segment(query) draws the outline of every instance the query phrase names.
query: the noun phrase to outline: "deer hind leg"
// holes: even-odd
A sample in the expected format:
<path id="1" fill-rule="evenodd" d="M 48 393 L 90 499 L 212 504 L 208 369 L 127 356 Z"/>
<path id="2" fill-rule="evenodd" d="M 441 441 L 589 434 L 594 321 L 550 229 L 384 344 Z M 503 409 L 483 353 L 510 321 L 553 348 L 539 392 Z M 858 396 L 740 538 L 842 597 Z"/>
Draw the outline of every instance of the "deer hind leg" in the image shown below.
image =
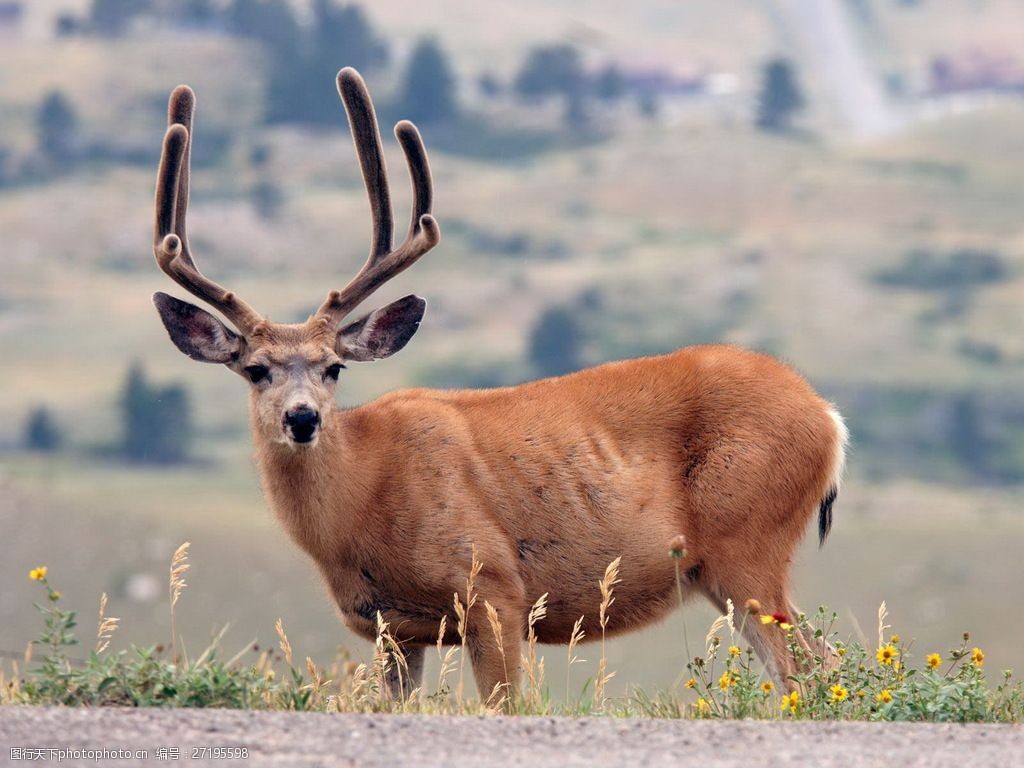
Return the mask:
<path id="1" fill-rule="evenodd" d="M 791 690 L 796 686 L 788 679 L 798 671 L 797 661 L 790 649 L 790 637 L 801 647 L 810 649 L 800 630 L 794 626 L 788 633 L 776 623 L 764 624 L 760 616 L 776 613 L 784 613 L 791 624 L 796 618 L 789 612 L 792 606 L 781 578 L 771 576 L 764 578 L 728 571 L 718 574 L 710 570 L 702 581 L 703 590 L 714 605 L 724 612 L 727 598 L 732 600 L 735 610 L 735 623 L 764 664 L 769 675 L 781 686 Z M 744 603 L 753 598 L 761 604 L 762 614 L 758 616 L 745 614 Z"/>
<path id="2" fill-rule="evenodd" d="M 394 653 L 389 652 L 386 675 L 384 681 L 388 697 L 392 701 L 407 701 L 413 692 L 421 685 L 425 655 L 425 646 L 418 645 L 402 647 L 403 664 Z"/>
<path id="3" fill-rule="evenodd" d="M 822 660 L 822 667 L 828 672 L 840 666 L 840 658 L 834 647 L 828 642 L 827 637 L 813 638 L 809 641 L 800 634 L 799 639 L 801 645 L 810 657 L 819 656 Z M 800 615 L 801 611 L 790 600 L 788 614 L 794 618 Z"/>

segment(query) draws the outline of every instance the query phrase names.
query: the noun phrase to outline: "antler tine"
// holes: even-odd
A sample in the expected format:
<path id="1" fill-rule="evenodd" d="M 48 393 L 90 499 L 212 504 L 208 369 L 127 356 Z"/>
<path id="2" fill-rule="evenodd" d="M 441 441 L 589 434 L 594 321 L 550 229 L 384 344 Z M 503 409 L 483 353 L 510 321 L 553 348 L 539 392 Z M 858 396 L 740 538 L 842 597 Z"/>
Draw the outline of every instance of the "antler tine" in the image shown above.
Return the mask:
<path id="1" fill-rule="evenodd" d="M 345 68 L 338 74 L 338 86 L 348 112 L 374 216 L 374 239 L 370 257 L 354 278 L 340 291 L 332 291 L 316 314 L 339 321 L 381 285 L 410 266 L 440 241 L 440 228 L 430 212 L 432 204 L 432 182 L 427 154 L 418 130 L 411 122 L 403 120 L 395 126 L 395 135 L 404 152 L 413 188 L 412 216 L 406 238 L 397 248 L 389 252 L 392 227 L 390 201 L 379 133 L 371 102 L 363 80 L 354 69 Z M 359 128 L 353 115 L 361 115 L 364 119 Z M 382 251 L 379 246 L 386 242 L 389 248 Z M 386 231 L 382 230 L 386 219 Z"/>
<path id="2" fill-rule="evenodd" d="M 346 67 L 337 74 L 337 88 L 346 110 L 371 209 L 373 231 L 369 261 L 373 262 L 381 258 L 391 250 L 393 231 L 393 219 L 385 159 L 375 110 L 366 85 L 359 73 L 351 67 Z"/>
<path id="3" fill-rule="evenodd" d="M 407 237 L 415 236 L 420 230 L 422 217 L 430 213 L 432 205 L 432 182 L 428 159 L 420 133 L 414 124 L 406 119 L 395 125 L 394 133 L 404 152 L 413 188 L 412 214 L 409 231 Z"/>
<path id="4" fill-rule="evenodd" d="M 193 116 L 195 105 L 195 95 L 191 88 L 186 85 L 180 85 L 172 91 L 168 105 L 168 128 L 178 124 L 186 128 L 187 136 L 178 173 L 177 194 L 175 198 L 175 211 L 173 231 L 179 235 L 182 243 L 182 257 L 194 267 L 188 242 L 186 220 L 189 196 L 191 141 Z"/>
<path id="5" fill-rule="evenodd" d="M 232 293 L 205 277 L 198 269 L 187 244 L 186 223 L 189 188 L 189 172 L 192 118 L 195 100 L 192 90 L 186 86 L 179 86 L 171 94 L 168 111 L 169 127 L 165 135 L 157 180 L 155 208 L 154 253 L 158 265 L 165 274 L 188 291 L 217 309 L 244 334 L 249 333 L 262 318 L 255 310 Z"/>

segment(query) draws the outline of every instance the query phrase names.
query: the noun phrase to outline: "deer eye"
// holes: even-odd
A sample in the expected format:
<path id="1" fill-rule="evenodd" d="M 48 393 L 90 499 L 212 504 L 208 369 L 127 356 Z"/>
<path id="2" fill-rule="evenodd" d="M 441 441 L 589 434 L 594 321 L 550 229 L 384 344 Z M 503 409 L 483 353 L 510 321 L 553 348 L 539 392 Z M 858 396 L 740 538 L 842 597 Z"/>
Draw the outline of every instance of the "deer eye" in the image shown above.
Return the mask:
<path id="1" fill-rule="evenodd" d="M 244 372 L 252 383 L 255 384 L 265 380 L 269 380 L 270 372 L 268 367 L 263 365 L 251 365 L 244 368 Z"/>
<path id="2" fill-rule="evenodd" d="M 338 362 L 327 367 L 325 371 L 325 377 L 335 381 L 337 381 L 341 370 L 344 366 Z"/>

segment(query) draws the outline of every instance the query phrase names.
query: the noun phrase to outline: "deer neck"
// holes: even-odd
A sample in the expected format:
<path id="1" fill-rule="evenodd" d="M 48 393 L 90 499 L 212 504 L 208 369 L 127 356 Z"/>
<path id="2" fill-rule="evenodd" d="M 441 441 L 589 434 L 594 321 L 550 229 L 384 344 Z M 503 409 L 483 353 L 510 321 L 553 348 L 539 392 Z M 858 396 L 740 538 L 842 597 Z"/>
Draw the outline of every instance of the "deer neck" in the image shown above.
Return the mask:
<path id="1" fill-rule="evenodd" d="M 254 418 L 252 423 L 256 452 L 256 459 L 264 492 L 276 514 L 296 541 L 317 560 L 331 557 L 345 550 L 353 532 L 358 530 L 358 519 L 369 498 L 373 474 L 361 455 L 358 434 L 347 411 L 334 412 L 321 430 L 317 444 L 310 448 L 297 447 L 270 439 L 261 431 Z"/>

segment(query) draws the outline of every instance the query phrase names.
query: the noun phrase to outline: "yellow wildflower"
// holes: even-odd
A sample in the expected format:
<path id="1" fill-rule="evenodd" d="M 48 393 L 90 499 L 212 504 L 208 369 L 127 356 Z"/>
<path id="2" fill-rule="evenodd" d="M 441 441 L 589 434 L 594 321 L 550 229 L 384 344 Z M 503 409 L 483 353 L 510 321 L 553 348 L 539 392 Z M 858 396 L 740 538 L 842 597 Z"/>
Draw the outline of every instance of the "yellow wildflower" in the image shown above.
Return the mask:
<path id="1" fill-rule="evenodd" d="M 938 653 L 934 653 L 927 655 L 926 660 L 927 666 L 931 669 L 935 669 L 942 665 L 942 656 Z"/>
<path id="2" fill-rule="evenodd" d="M 862 689 L 859 690 L 855 692 L 858 699 L 864 699 L 866 695 L 866 692 Z"/>
<path id="3" fill-rule="evenodd" d="M 982 650 L 977 647 L 973 647 L 971 654 L 971 660 L 974 665 L 978 667 L 982 666 L 984 662 L 985 656 Z"/>
<path id="4" fill-rule="evenodd" d="M 796 713 L 800 701 L 800 697 L 798 691 L 794 691 L 783 696 L 781 700 L 781 707 L 782 711 L 789 711 L 791 715 Z"/>
<path id="5" fill-rule="evenodd" d="M 831 695 L 831 700 L 834 702 L 841 702 L 847 699 L 849 694 L 848 690 L 841 685 L 835 684 L 830 687 Z"/>
<path id="6" fill-rule="evenodd" d="M 886 704 L 893 702 L 893 696 L 890 690 L 884 688 L 878 695 L 877 693 L 876 699 L 879 703 Z"/>
<path id="7" fill-rule="evenodd" d="M 876 653 L 876 657 L 879 663 L 883 665 L 892 665 L 897 657 L 897 649 L 890 643 L 879 648 Z"/>
<path id="8" fill-rule="evenodd" d="M 894 645 L 898 645 L 900 642 L 900 635 L 896 634 L 893 634 L 890 639 L 890 643 Z"/>
<path id="9" fill-rule="evenodd" d="M 845 656 L 847 651 L 845 647 L 840 647 L 836 649 L 836 654 L 841 658 Z"/>
<path id="10" fill-rule="evenodd" d="M 42 581 L 46 579 L 48 571 L 48 567 L 44 565 L 30 570 L 28 576 L 31 580 Z"/>
<path id="11" fill-rule="evenodd" d="M 764 694 L 769 694 L 774 688 L 774 684 L 770 681 L 764 681 L 760 687 Z"/>
<path id="12" fill-rule="evenodd" d="M 696 686 L 696 680 L 693 678 L 691 678 L 686 681 L 685 686 L 688 689 L 694 689 Z"/>
<path id="13" fill-rule="evenodd" d="M 699 698 L 694 705 L 697 711 L 697 714 L 702 716 L 707 715 L 710 711 L 710 706 L 708 702 L 703 698 Z"/>
<path id="14" fill-rule="evenodd" d="M 727 691 L 729 687 L 735 685 L 736 681 L 736 677 L 734 673 L 727 671 L 722 674 L 719 680 L 719 686 L 722 691 Z"/>
<path id="15" fill-rule="evenodd" d="M 740 656 L 741 652 L 740 648 L 732 644 L 728 649 L 728 653 L 730 657 L 736 657 Z"/>
<path id="16" fill-rule="evenodd" d="M 760 616 L 760 620 L 762 624 L 770 624 L 775 623 L 775 619 L 772 615 L 766 614 Z"/>

